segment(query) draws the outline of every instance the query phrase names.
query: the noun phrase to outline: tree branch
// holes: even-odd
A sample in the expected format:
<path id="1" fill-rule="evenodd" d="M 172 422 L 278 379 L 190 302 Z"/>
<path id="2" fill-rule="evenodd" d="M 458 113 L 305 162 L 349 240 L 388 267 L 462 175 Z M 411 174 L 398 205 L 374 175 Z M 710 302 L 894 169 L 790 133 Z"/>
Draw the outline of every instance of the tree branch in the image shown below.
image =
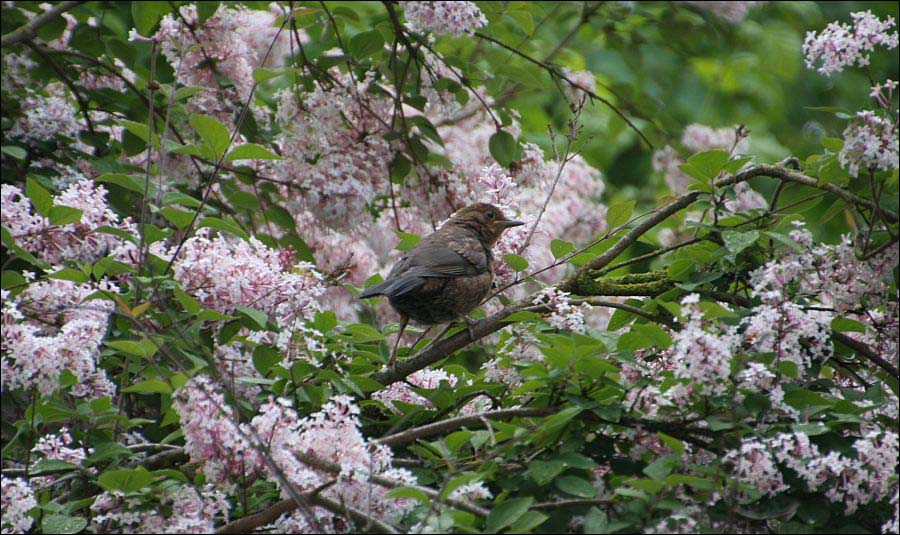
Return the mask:
<path id="1" fill-rule="evenodd" d="M 504 409 L 477 414 L 457 417 L 414 428 L 379 439 L 375 443 L 392 447 L 414 442 L 420 438 L 442 434 L 447 431 L 470 425 L 483 424 L 483 419 L 504 420 L 521 417 L 547 416 L 557 411 L 549 408 L 518 408 L 516 409 Z"/>
<path id="2" fill-rule="evenodd" d="M 35 37 L 38 29 L 48 23 L 61 14 L 85 2 L 83 1 L 67 1 L 57 4 L 45 12 L 36 16 L 26 24 L 0 37 L 0 46 L 5 47 L 11 46 Z"/>

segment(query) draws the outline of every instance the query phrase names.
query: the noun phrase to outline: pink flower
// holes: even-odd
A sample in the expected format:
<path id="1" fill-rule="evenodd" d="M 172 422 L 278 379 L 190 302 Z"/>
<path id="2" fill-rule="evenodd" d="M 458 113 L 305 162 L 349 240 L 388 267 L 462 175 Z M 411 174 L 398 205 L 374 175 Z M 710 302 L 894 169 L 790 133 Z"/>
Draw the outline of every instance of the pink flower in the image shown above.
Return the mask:
<path id="1" fill-rule="evenodd" d="M 839 159 L 842 166 L 846 168 L 851 175 L 858 176 L 860 169 L 867 170 L 897 170 L 900 166 L 898 158 L 898 133 L 896 125 L 870 111 L 861 111 L 857 113 L 857 118 L 848 125 L 843 134 L 844 144 L 839 154 Z"/>
<path id="2" fill-rule="evenodd" d="M 862 67 L 869 65 L 869 54 L 878 46 L 883 46 L 888 49 L 894 49 L 898 44 L 898 32 L 888 33 L 895 24 L 894 18 L 889 17 L 883 22 L 869 11 L 851 13 L 853 25 L 832 22 L 820 33 L 808 32 L 803 45 L 803 51 L 806 56 L 806 66 L 811 69 L 821 60 L 821 64 L 817 69 L 820 74 L 829 75 L 855 65 Z"/>
<path id="3" fill-rule="evenodd" d="M 438 35 L 451 34 L 458 36 L 464 33 L 474 34 L 476 30 L 487 25 L 487 20 L 482 12 L 475 3 L 467 1 L 402 1 L 400 3 L 404 10 L 408 25 L 413 31 L 422 32 L 431 32 Z"/>
<path id="4" fill-rule="evenodd" d="M 3 513 L 0 525 L 3 533 L 27 533 L 31 528 L 35 519 L 28 513 L 38 505 L 33 490 L 26 479 L 20 478 L 8 478 L 4 475 L 0 484 L 0 501 Z"/>

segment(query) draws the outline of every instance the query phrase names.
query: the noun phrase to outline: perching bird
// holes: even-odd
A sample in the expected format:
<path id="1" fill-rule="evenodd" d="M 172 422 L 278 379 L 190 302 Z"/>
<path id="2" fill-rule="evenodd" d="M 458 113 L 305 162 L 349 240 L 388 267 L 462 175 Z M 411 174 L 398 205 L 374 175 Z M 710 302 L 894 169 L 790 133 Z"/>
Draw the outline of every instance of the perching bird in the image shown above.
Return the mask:
<path id="1" fill-rule="evenodd" d="M 388 297 L 391 305 L 401 316 L 401 328 L 387 365 L 393 365 L 400 339 L 409 320 L 431 325 L 466 317 L 467 313 L 479 305 L 491 289 L 493 278 L 493 264 L 492 247 L 505 229 L 524 224 L 520 221 L 507 219 L 499 208 L 485 203 L 477 203 L 459 210 L 441 228 L 424 238 L 394 265 L 386 280 L 363 291 L 359 297 L 366 298 L 383 295 Z"/>

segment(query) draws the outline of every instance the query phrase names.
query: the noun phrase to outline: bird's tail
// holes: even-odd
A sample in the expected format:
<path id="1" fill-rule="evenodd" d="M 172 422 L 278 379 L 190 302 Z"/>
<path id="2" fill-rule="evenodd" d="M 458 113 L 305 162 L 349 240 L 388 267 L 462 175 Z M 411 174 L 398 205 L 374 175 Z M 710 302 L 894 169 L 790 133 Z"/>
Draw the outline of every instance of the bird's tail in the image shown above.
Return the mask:
<path id="1" fill-rule="evenodd" d="M 417 288 L 422 285 L 424 281 L 421 277 L 408 275 L 390 279 L 383 282 L 365 289 L 358 297 L 362 299 L 373 297 L 380 295 L 391 297 L 399 296 Z"/>

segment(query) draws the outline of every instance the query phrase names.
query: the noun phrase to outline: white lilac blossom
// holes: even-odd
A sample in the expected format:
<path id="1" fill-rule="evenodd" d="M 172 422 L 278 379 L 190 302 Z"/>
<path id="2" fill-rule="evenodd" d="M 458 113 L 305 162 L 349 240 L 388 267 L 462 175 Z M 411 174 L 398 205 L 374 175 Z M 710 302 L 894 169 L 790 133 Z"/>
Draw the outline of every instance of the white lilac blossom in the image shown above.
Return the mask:
<path id="1" fill-rule="evenodd" d="M 2 501 L 2 521 L 0 521 L 0 530 L 4 533 L 27 533 L 34 523 L 34 518 L 29 514 L 31 510 L 38 506 L 33 490 L 26 479 L 20 478 L 8 478 L 4 475 L 0 484 L 0 501 Z"/>
<path id="2" fill-rule="evenodd" d="M 781 433 L 768 439 L 744 438 L 740 448 L 727 453 L 724 458 L 732 464 L 736 479 L 754 486 L 761 493 L 773 495 L 788 489 L 783 479 L 780 465 L 793 470 L 806 485 L 806 491 L 813 492 L 824 490 L 829 501 L 842 504 L 846 515 L 852 515 L 861 505 L 885 499 L 896 491 L 896 473 L 898 462 L 898 435 L 890 431 L 871 431 L 854 441 L 853 447 L 857 452 L 857 458 L 851 458 L 834 451 L 822 455 L 816 445 L 810 442 L 808 436 L 801 432 Z"/>
<path id="3" fill-rule="evenodd" d="M 876 46 L 883 46 L 889 50 L 898 46 L 898 32 L 889 32 L 896 24 L 892 16 L 883 21 L 869 11 L 851 13 L 852 24 L 833 22 L 820 32 L 808 32 L 803 45 L 803 51 L 807 67 L 811 69 L 816 68 L 819 73 L 826 75 L 841 71 L 845 68 L 853 66 L 866 67 L 869 63 L 869 54 L 874 51 Z"/>
<path id="4" fill-rule="evenodd" d="M 738 339 L 733 329 L 721 328 L 716 324 L 705 328 L 702 314 L 696 304 L 700 297 L 696 294 L 691 294 L 682 299 L 683 311 L 687 318 L 687 322 L 673 337 L 673 352 L 674 374 L 676 378 L 686 380 L 693 391 L 709 395 L 724 394 L 729 380 L 730 363 L 734 353 Z"/>
<path id="5" fill-rule="evenodd" d="M 579 333 L 584 333 L 584 314 L 591 309 L 590 305 L 583 303 L 579 306 L 571 304 L 570 299 L 570 293 L 558 290 L 553 287 L 548 287 L 539 292 L 532 302 L 533 304 L 546 306 L 550 314 L 546 321 L 554 327 L 561 330 L 568 330 Z"/>
<path id="6" fill-rule="evenodd" d="M 104 280 L 96 287 L 90 285 L 52 279 L 29 284 L 24 291 L 15 296 L 6 290 L 2 290 L 2 388 L 36 388 L 41 394 L 50 394 L 58 389 L 60 374 L 65 370 L 77 379 L 79 388 L 73 389 L 73 394 L 90 397 L 101 397 L 114 393 L 115 387 L 106 377 L 105 371 L 97 366 L 100 344 L 106 333 L 108 320 L 115 307 L 111 301 L 103 299 L 86 300 L 99 289 L 110 295 L 118 294 L 118 288 Z"/>
<path id="7" fill-rule="evenodd" d="M 858 176 L 860 170 L 886 171 L 897 170 L 900 166 L 898 159 L 898 134 L 897 125 L 871 111 L 860 111 L 843 132 L 844 143 L 839 155 L 840 164 L 853 176 Z"/>
<path id="8" fill-rule="evenodd" d="M 464 33 L 473 34 L 479 29 L 487 25 L 487 20 L 482 12 L 474 2 L 464 1 L 442 1 L 403 1 L 399 4 L 403 7 L 409 29 L 420 32 L 430 32 L 437 35 L 450 34 L 458 36 Z"/>

